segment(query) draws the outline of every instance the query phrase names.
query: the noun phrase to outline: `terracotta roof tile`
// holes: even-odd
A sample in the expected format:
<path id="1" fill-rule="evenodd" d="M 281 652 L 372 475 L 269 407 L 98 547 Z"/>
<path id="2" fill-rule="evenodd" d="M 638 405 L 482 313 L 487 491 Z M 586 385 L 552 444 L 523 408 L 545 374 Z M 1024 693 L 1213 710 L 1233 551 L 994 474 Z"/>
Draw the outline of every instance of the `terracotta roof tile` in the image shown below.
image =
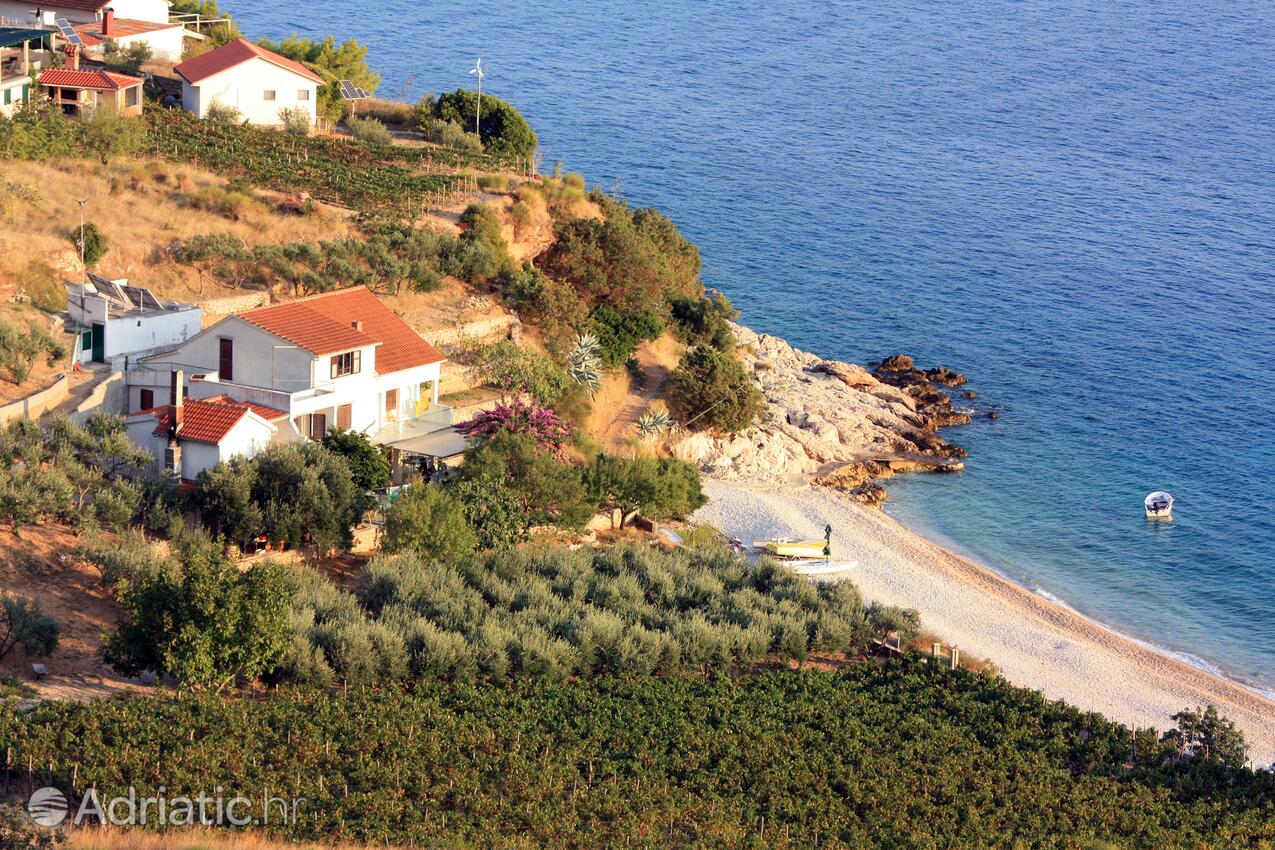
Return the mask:
<path id="1" fill-rule="evenodd" d="M 41 73 L 39 80 L 40 86 L 49 86 L 104 90 L 118 90 L 142 84 L 144 79 L 105 71 L 96 70 L 48 69 Z"/>
<path id="2" fill-rule="evenodd" d="M 310 69 L 295 61 L 265 49 L 244 39 L 238 39 L 212 51 L 176 65 L 173 70 L 187 81 L 193 84 L 253 59 L 259 58 L 310 79 L 320 85 L 324 85 L 326 81 Z"/>
<path id="3" fill-rule="evenodd" d="M 250 410 L 268 421 L 287 417 L 285 412 L 253 403 L 234 402 L 221 396 L 202 400 L 186 399 L 183 404 L 182 424 L 177 435 L 182 439 L 217 444 L 237 425 Z M 128 416 L 157 415 L 158 421 L 153 432 L 156 436 L 166 434 L 170 427 L 173 410 L 171 404 L 139 411 Z"/>
<path id="4" fill-rule="evenodd" d="M 180 27 L 182 24 L 161 23 L 132 19 L 115 18 L 111 38 L 121 38 Z M 92 47 L 105 43 L 109 39 L 103 32 L 103 25 L 101 21 L 79 24 L 74 26 L 75 31 L 79 34 L 86 45 Z"/>
<path id="5" fill-rule="evenodd" d="M 444 360 L 443 355 L 426 341 L 366 288 L 356 287 L 297 300 L 241 313 L 239 317 L 297 345 L 317 355 L 330 354 L 376 344 L 376 373 L 384 374 Z M 353 328 L 353 322 L 361 322 L 362 330 Z"/>

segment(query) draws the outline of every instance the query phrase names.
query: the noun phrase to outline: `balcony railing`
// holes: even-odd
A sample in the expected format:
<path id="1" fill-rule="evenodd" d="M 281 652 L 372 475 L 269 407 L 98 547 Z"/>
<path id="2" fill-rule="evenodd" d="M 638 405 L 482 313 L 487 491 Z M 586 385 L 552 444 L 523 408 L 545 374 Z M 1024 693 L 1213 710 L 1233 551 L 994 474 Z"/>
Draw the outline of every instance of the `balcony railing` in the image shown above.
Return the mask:
<path id="1" fill-rule="evenodd" d="M 419 415 L 404 419 L 384 426 L 371 437 L 371 442 L 378 444 L 396 443 L 409 438 L 433 433 L 450 427 L 453 423 L 453 409 L 450 405 L 431 405 Z"/>

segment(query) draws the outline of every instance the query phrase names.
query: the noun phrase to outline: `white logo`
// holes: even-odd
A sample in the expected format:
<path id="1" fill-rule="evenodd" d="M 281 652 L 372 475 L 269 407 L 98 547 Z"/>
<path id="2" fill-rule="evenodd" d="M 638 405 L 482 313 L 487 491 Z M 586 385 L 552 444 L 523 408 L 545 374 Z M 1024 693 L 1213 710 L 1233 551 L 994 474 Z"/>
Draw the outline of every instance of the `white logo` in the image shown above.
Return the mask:
<path id="1" fill-rule="evenodd" d="M 66 797 L 58 788 L 44 787 L 36 790 L 30 797 L 27 806 L 28 811 L 33 821 L 39 826 L 51 828 L 59 826 L 66 818 L 68 811 L 68 802 Z"/>

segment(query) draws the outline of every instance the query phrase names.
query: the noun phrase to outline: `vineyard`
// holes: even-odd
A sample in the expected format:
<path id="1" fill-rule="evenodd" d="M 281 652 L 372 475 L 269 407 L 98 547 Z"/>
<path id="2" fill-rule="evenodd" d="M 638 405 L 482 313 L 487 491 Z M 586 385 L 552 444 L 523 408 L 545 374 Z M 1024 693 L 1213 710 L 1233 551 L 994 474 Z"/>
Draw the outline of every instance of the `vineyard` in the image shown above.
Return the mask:
<path id="1" fill-rule="evenodd" d="M 285 830 L 285 837 L 445 846 L 567 847 L 1088 847 L 1115 839 L 1121 848 L 1262 847 L 1275 840 L 1275 777 L 1205 764 L 1175 767 L 1140 734 L 1136 742 L 1128 729 L 991 678 L 928 667 L 921 659 L 907 658 L 886 665 L 862 664 L 836 672 L 773 671 L 746 676 L 607 677 L 564 684 L 532 682 L 506 687 L 465 683 L 421 685 L 415 690 L 288 691 L 260 699 L 150 697 L 79 704 L 44 703 L 31 711 L 0 708 L 0 747 L 7 749 L 7 792 L 18 795 L 51 782 L 76 795 L 93 785 L 101 796 L 115 796 L 136 785 L 139 795 L 194 793 L 216 787 L 305 797 L 300 822 Z"/>
<path id="2" fill-rule="evenodd" d="M 375 145 L 350 139 L 298 136 L 271 129 L 198 120 L 183 111 L 154 109 L 147 113 L 149 149 L 156 155 L 176 161 L 193 163 L 223 175 L 243 177 L 263 187 L 289 192 L 305 191 L 318 200 L 366 212 L 413 209 L 460 187 L 471 178 L 458 172 L 465 169 L 496 170 L 518 169 L 520 165 L 482 154 L 469 154 L 444 148 Z"/>

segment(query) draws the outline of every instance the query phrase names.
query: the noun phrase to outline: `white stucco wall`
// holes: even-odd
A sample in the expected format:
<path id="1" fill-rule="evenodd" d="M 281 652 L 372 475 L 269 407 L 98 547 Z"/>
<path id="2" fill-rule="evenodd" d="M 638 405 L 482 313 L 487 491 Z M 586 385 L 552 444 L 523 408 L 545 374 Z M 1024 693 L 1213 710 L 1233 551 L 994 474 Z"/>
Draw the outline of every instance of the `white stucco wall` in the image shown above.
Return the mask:
<path id="1" fill-rule="evenodd" d="M 275 435 L 274 427 L 250 413 L 225 435 L 220 444 L 214 444 L 192 440 L 180 440 L 181 449 L 182 479 L 194 480 L 201 471 L 236 456 L 253 456 L 271 442 Z M 130 418 L 126 424 L 126 432 L 130 440 L 150 453 L 156 460 L 156 466 L 162 465 L 167 444 L 167 436 L 153 434 L 159 417 L 152 415 Z"/>
<path id="2" fill-rule="evenodd" d="M 0 80 L 0 115 L 11 118 L 21 107 L 24 102 L 23 92 L 25 87 L 29 94 L 29 87 L 34 83 L 30 77 L 19 75 L 9 75 Z M 4 103 L 7 94 L 10 103 Z"/>
<path id="3" fill-rule="evenodd" d="M 237 109 L 243 118 L 253 124 L 268 126 L 280 125 L 279 110 L 285 108 L 301 108 L 306 111 L 313 125 L 316 115 L 317 84 L 312 80 L 260 58 L 255 58 L 201 81 L 195 85 L 183 81 L 183 107 L 204 119 L 210 105 L 215 101 Z M 267 91 L 275 92 L 275 99 L 271 101 L 264 99 Z M 299 92 L 306 92 L 304 100 Z"/>
<path id="4" fill-rule="evenodd" d="M 43 3 L 21 2 L 17 0 L 0 0 L 0 16 L 27 25 L 42 23 L 52 24 L 56 18 L 62 17 L 73 23 L 89 23 L 100 19 L 100 11 L 71 8 L 57 5 L 56 1 Z M 166 0 L 112 0 L 109 4 L 115 11 L 116 17 L 160 23 L 168 23 L 170 10 Z M 43 17 L 37 20 L 35 13 L 38 8 Z"/>
<path id="5" fill-rule="evenodd" d="M 201 325 L 201 312 L 198 306 L 185 310 L 139 316 L 114 318 L 106 321 L 104 342 L 106 357 L 137 354 L 180 343 L 193 337 L 199 333 Z"/>
<path id="6" fill-rule="evenodd" d="M 156 362 L 170 362 L 210 372 L 218 372 L 220 356 L 220 337 L 234 339 L 231 382 L 294 392 L 311 386 L 313 355 L 262 329 L 235 316 L 230 316 L 172 350 L 151 359 Z"/>
<path id="7" fill-rule="evenodd" d="M 127 48 L 136 43 L 145 43 L 150 46 L 152 53 L 152 58 L 176 62 L 182 59 L 184 47 L 184 27 L 177 26 L 150 32 L 118 37 L 114 39 L 121 48 Z M 105 44 L 97 50 L 104 53 Z"/>

